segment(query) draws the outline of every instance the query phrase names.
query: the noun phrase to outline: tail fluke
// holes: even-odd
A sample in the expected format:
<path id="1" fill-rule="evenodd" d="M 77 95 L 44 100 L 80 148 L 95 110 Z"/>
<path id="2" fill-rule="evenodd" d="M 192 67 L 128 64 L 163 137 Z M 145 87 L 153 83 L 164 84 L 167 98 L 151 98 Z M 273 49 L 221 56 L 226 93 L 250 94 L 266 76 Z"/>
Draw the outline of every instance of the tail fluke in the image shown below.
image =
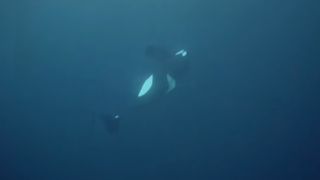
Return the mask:
<path id="1" fill-rule="evenodd" d="M 117 134 L 119 132 L 120 122 L 120 116 L 116 114 L 117 115 L 102 115 L 101 118 L 102 121 L 106 130 L 109 134 Z"/>
<path id="2" fill-rule="evenodd" d="M 90 129 L 90 136 L 94 136 L 95 127 L 100 126 L 98 125 L 103 125 L 103 128 L 110 134 L 116 134 L 119 132 L 120 122 L 120 116 L 116 114 L 117 115 L 106 114 L 102 114 L 92 113 Z"/>

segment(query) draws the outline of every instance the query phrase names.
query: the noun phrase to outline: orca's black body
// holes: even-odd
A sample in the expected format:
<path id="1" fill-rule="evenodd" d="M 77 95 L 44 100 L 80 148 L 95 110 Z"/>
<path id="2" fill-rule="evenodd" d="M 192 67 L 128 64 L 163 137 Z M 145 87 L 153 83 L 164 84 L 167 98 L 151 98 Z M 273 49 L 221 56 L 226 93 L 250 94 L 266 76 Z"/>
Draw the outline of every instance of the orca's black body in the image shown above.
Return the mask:
<path id="1" fill-rule="evenodd" d="M 108 133 L 113 134 L 118 133 L 121 121 L 123 116 L 127 118 L 133 113 L 137 112 L 141 112 L 148 107 L 164 97 L 164 96 L 175 88 L 177 81 L 179 82 L 188 73 L 189 65 L 186 57 L 187 53 L 184 49 L 177 52 L 172 52 L 160 46 L 151 45 L 146 47 L 145 53 L 146 57 L 153 61 L 157 66 L 150 77 L 147 79 L 152 78 L 152 86 L 144 93 L 140 96 L 141 90 L 139 96 L 135 98 L 134 106 L 121 113 L 110 115 L 104 115 L 100 118 L 103 122 L 104 126 Z M 146 84 L 147 80 L 143 83 Z"/>

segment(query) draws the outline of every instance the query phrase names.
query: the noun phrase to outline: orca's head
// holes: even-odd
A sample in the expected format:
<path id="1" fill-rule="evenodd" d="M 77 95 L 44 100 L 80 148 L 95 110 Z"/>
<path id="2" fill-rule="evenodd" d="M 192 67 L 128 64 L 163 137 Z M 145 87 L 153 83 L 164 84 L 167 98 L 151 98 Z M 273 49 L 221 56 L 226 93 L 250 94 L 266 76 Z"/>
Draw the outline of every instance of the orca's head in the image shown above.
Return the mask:
<path id="1" fill-rule="evenodd" d="M 165 61 L 172 57 L 171 53 L 166 49 L 160 46 L 154 45 L 150 45 L 146 47 L 145 53 L 146 57 L 159 61 Z"/>

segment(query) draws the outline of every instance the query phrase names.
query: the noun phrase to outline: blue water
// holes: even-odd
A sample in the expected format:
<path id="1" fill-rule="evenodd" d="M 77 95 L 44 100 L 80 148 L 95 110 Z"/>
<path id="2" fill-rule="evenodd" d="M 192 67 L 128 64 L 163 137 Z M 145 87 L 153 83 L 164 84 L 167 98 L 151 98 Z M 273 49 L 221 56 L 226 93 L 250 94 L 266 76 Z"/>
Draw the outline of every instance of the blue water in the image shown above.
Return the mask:
<path id="1" fill-rule="evenodd" d="M 163 180 L 167 179 L 232 180 L 236 179 L 253 180 L 299 180 L 320 179 L 320 122 L 320 32 L 318 2 L 297 0 L 242 0 L 201 0 L 89 0 L 21 1 L 1 0 L 0 5 L 0 180 L 49 180 L 63 179 L 94 180 L 126 180 L 130 179 Z M 191 69 L 188 80 L 147 113 L 147 118 L 134 117 L 122 120 L 119 133 L 112 136 L 106 132 L 101 122 L 92 125 L 92 112 L 112 112 L 129 105 L 140 81 L 149 73 L 152 66 L 144 55 L 144 48 L 150 44 L 160 44 L 174 48 L 188 49 Z"/>

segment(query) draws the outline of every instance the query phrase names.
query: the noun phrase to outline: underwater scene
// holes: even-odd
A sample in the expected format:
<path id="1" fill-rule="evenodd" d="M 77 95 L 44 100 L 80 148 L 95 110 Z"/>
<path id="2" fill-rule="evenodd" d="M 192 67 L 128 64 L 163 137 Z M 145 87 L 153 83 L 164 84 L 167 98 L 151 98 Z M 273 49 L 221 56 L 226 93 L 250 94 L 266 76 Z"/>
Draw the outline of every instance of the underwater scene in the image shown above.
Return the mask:
<path id="1" fill-rule="evenodd" d="M 320 2 L 309 0 L 215 0 L 23 0 L 0 0 L 0 180 L 218 180 L 320 180 L 320 173 Z"/>

